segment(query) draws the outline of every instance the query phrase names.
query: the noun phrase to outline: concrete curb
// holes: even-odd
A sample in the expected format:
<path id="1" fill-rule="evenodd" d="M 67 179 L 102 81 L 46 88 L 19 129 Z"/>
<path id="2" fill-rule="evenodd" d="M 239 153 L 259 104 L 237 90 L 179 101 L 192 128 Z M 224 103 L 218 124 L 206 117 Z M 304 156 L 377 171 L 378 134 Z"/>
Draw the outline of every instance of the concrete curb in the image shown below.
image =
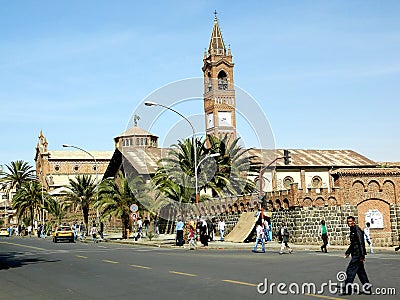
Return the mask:
<path id="1" fill-rule="evenodd" d="M 174 244 L 175 240 L 168 235 L 161 238 L 154 239 L 151 241 L 144 238 L 137 241 L 130 239 L 126 240 L 121 238 L 112 237 L 106 238 L 103 242 L 136 245 L 153 247 L 162 248 L 179 249 L 183 249 L 188 250 L 188 243 L 183 246 L 177 246 Z M 208 247 L 201 246 L 200 242 L 197 242 L 197 250 L 205 250 L 209 249 L 216 250 L 252 250 L 254 246 L 254 243 L 237 243 L 229 242 L 211 241 Z M 289 242 L 289 246 L 294 250 L 303 251 L 312 251 L 321 252 L 320 245 L 308 245 L 290 244 Z M 280 250 L 281 244 L 275 241 L 266 243 L 265 248 L 272 250 Z M 328 246 L 328 251 L 342 251 L 343 253 L 347 250 L 348 246 L 334 245 L 329 247 Z M 394 251 L 393 247 L 374 247 L 375 252 L 388 251 Z"/>

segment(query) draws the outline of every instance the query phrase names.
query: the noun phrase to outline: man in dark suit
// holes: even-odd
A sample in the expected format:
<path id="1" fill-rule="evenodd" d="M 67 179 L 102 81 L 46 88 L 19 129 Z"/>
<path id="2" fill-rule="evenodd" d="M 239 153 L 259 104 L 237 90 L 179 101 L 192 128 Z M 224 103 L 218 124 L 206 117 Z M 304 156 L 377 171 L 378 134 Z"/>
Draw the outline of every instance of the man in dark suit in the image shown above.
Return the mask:
<path id="1" fill-rule="evenodd" d="M 364 261 L 367 253 L 365 248 L 364 233 L 355 223 L 355 219 L 353 216 L 347 217 L 347 223 L 350 228 L 350 245 L 345 253 L 345 259 L 351 255 L 351 260 L 346 270 L 345 291 L 344 289 L 343 294 L 352 294 L 354 285 L 352 284 L 357 274 L 363 286 L 363 287 L 357 291 L 367 294 L 371 294 L 371 285 L 365 270 Z"/>

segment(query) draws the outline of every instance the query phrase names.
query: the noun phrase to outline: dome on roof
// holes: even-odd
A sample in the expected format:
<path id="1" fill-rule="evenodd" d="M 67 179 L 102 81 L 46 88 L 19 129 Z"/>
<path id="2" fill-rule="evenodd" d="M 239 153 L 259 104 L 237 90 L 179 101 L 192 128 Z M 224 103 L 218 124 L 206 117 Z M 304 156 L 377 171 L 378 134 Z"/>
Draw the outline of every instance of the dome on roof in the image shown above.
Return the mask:
<path id="1" fill-rule="evenodd" d="M 137 136 L 155 136 L 155 135 L 137 126 L 134 126 L 119 135 L 117 137 Z"/>
<path id="2" fill-rule="evenodd" d="M 134 126 L 122 133 L 118 136 L 114 138 L 116 148 L 129 147 L 143 147 L 147 148 L 152 147 L 158 148 L 158 136 L 155 135 L 137 126 Z"/>

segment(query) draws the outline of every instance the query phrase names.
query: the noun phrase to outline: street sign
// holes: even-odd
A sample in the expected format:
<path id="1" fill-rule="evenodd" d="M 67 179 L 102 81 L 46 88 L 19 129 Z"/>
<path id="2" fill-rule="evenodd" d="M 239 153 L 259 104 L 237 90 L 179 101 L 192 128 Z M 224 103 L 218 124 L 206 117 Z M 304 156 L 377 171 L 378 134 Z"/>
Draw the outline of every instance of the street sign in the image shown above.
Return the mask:
<path id="1" fill-rule="evenodd" d="M 132 212 L 134 213 L 130 214 L 130 218 L 134 221 L 138 219 L 138 214 L 136 212 Z"/>
<path id="2" fill-rule="evenodd" d="M 138 210 L 138 205 L 134 204 L 133 203 L 130 207 L 130 210 L 133 212 L 137 212 Z"/>

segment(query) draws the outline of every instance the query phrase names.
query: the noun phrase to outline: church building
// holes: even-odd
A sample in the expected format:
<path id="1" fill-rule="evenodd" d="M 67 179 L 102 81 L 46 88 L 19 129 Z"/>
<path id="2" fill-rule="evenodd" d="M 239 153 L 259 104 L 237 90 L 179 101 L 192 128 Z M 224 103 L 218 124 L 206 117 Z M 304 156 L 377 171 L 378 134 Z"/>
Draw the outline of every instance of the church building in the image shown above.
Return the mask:
<path id="1" fill-rule="evenodd" d="M 389 167 L 383 166 L 352 150 L 313 150 L 291 149 L 291 163 L 287 166 L 280 160 L 262 176 L 262 194 L 265 207 L 271 212 L 275 224 L 285 220 L 293 234 L 293 241 L 299 243 L 319 243 L 317 233 L 320 220 L 325 219 L 331 234 L 331 244 L 347 244 L 346 235 L 348 231 L 346 217 L 351 214 L 357 217 L 360 227 L 364 227 L 366 222 L 371 222 L 371 233 L 376 245 L 388 246 L 396 243 L 400 225 L 400 207 L 399 203 L 400 177 L 399 163 Z M 215 15 L 209 46 L 204 54 L 202 71 L 204 79 L 204 115 L 206 135 L 228 135 L 231 141 L 237 138 L 236 125 L 236 101 L 234 83 L 234 66 L 231 50 L 225 46 L 218 20 Z M 91 152 L 97 159 L 98 174 L 104 174 L 103 178 L 116 177 L 119 170 L 150 179 L 154 174 L 158 166 L 158 161 L 166 155 L 168 149 L 159 148 L 157 136 L 140 128 L 137 121 L 140 116 L 135 116 L 134 126 L 113 139 L 116 147 L 113 153 L 105 151 Z M 69 177 L 77 173 L 94 174 L 94 160 L 79 151 L 48 151 L 46 140 L 41 132 L 35 158 L 37 174 L 50 192 L 58 193 Z M 202 214 L 212 216 L 238 214 L 245 211 L 256 211 L 261 203 L 258 193 L 253 195 L 241 195 L 214 200 L 208 203 L 199 203 L 199 208 Z M 283 149 L 250 149 L 250 154 L 258 158 L 260 162 L 271 161 L 277 157 L 283 157 Z"/>

